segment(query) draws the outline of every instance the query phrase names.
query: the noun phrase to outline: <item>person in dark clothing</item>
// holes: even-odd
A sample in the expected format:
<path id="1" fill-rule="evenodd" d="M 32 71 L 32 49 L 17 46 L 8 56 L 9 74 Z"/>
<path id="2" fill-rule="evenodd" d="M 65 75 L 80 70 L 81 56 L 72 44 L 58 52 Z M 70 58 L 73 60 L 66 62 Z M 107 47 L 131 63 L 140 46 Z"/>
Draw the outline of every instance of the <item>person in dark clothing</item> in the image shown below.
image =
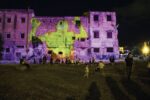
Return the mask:
<path id="1" fill-rule="evenodd" d="M 126 65 L 127 78 L 130 80 L 131 75 L 132 71 L 133 63 L 133 57 L 131 53 L 129 53 L 125 59 Z"/>
<path id="2" fill-rule="evenodd" d="M 25 58 L 22 58 L 20 62 L 20 64 L 24 66 L 28 69 L 30 69 L 30 65 Z"/>
<path id="3" fill-rule="evenodd" d="M 29 68 L 30 70 L 30 64 L 26 61 L 28 60 L 24 60 L 23 66 L 24 64 L 28 70 Z"/>
<path id="4" fill-rule="evenodd" d="M 20 64 L 23 64 L 24 59 L 22 58 L 20 58 Z"/>
<path id="5" fill-rule="evenodd" d="M 92 61 L 93 65 L 95 62 L 95 58 L 93 56 Z"/>
<path id="6" fill-rule="evenodd" d="M 46 64 L 47 58 L 45 54 L 43 57 L 43 64 Z"/>
<path id="7" fill-rule="evenodd" d="M 36 60 L 35 57 L 33 63 L 36 64 Z"/>
<path id="8" fill-rule="evenodd" d="M 68 64 L 69 63 L 69 59 L 67 57 L 65 63 Z"/>
<path id="9" fill-rule="evenodd" d="M 148 63 L 147 64 L 148 73 L 150 74 L 150 55 L 147 60 Z"/>
<path id="10" fill-rule="evenodd" d="M 115 60 L 114 56 L 110 56 L 109 60 L 112 66 L 113 65 L 114 65 Z"/>
<path id="11" fill-rule="evenodd" d="M 50 64 L 53 64 L 53 58 L 51 56 L 50 60 Z"/>
<path id="12" fill-rule="evenodd" d="M 39 58 L 39 64 L 42 64 L 42 58 Z"/>
<path id="13" fill-rule="evenodd" d="M 56 64 L 60 64 L 60 59 L 58 57 L 55 62 Z"/>

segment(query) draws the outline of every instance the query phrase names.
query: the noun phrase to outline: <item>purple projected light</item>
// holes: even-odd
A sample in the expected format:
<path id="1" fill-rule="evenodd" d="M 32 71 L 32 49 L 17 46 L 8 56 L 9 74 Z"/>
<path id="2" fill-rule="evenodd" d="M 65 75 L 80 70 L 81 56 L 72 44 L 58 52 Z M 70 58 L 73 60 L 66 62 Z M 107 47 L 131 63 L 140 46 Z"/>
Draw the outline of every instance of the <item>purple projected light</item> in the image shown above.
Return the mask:
<path id="1" fill-rule="evenodd" d="M 89 61 L 93 58 L 97 61 L 104 59 L 110 58 L 108 57 L 114 55 L 117 59 L 119 56 L 118 37 L 118 31 L 116 25 L 116 16 L 115 12 L 89 12 L 89 15 L 87 16 L 71 17 L 73 16 L 61 17 L 35 17 L 34 14 L 33 10 L 29 10 L 29 13 L 25 10 L 9 10 L 5 9 L 7 10 L 1 10 L 0 12 L 1 20 L 8 19 L 4 22 L 0 23 L 0 32 L 4 38 L 4 51 L 2 52 L 3 56 L 3 60 L 15 61 L 19 61 L 20 58 L 24 57 L 33 63 L 33 59 L 36 59 L 37 61 L 45 55 L 53 57 L 49 52 L 53 52 L 53 56 L 54 58 L 58 59 L 64 59 L 68 58 L 73 61 L 75 61 L 79 59 L 84 62 L 88 62 Z M 5 16 L 3 16 L 4 14 L 5 12 Z M 28 48 L 28 52 L 26 52 L 27 50 Z"/>

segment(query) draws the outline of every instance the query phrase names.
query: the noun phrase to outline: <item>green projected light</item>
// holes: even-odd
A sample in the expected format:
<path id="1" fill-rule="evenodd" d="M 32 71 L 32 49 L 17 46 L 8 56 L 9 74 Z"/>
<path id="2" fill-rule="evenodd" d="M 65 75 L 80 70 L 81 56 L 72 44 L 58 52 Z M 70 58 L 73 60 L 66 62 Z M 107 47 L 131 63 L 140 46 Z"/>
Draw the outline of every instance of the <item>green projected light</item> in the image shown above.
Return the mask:
<path id="1" fill-rule="evenodd" d="M 38 36 L 37 34 L 36 36 L 36 32 L 39 27 L 40 27 L 41 23 L 38 19 L 34 18 L 33 18 L 31 22 L 32 22 L 32 29 L 29 36 L 29 40 L 31 41 L 33 36 L 35 36 L 40 39 L 44 44 L 45 42 L 47 46 L 47 50 L 52 50 L 56 55 L 60 54 L 61 51 L 61 56 L 64 57 L 68 57 L 73 58 L 74 54 L 74 44 L 75 40 L 77 40 L 81 38 L 85 38 L 89 37 L 87 36 L 88 34 L 81 23 L 79 27 L 78 26 L 79 30 L 80 33 L 79 34 L 74 32 L 75 31 L 68 31 L 69 25 L 67 21 L 65 20 L 60 20 L 57 24 L 55 28 L 56 28 L 56 31 L 54 32 L 47 32 L 43 34 Z M 72 24 L 76 24 L 75 23 L 76 20 L 80 20 L 80 18 L 79 17 L 75 17 L 73 22 L 75 22 Z"/>

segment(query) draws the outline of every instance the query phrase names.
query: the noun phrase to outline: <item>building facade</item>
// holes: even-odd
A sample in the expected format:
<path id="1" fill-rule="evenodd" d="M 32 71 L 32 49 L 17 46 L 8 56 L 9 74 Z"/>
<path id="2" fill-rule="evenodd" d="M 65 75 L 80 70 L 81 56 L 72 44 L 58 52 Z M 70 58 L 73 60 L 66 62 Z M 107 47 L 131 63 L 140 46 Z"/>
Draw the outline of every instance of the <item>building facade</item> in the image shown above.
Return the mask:
<path id="1" fill-rule="evenodd" d="M 116 16 L 115 12 L 97 12 L 93 11 L 89 12 L 87 16 L 73 16 L 55 17 L 35 16 L 34 11 L 30 9 L 28 10 L 9 10 L 0 10 L 0 33 L 3 38 L 4 42 L 3 46 L 4 48 L 3 53 L 2 51 L 3 56 L 3 60 L 18 60 L 22 57 L 26 57 L 29 60 L 37 60 L 41 58 L 45 55 L 54 59 L 65 59 L 67 58 L 73 60 L 71 61 L 79 60 L 87 62 L 94 58 L 97 61 L 104 59 L 108 59 L 112 55 L 118 58 L 119 56 L 118 33 L 116 22 Z"/>
<path id="2" fill-rule="evenodd" d="M 4 42 L 3 47 L 4 51 L 3 49 L 3 55 L 2 55 L 4 60 L 12 60 L 17 59 L 17 56 L 21 56 L 20 52 L 25 50 L 23 49 L 26 48 L 28 31 L 31 30 L 31 25 L 28 21 L 32 19 L 33 16 L 34 18 L 34 15 L 33 10 L 28 10 L 30 11 L 24 10 L 0 10 L 0 34 L 2 37 Z"/>

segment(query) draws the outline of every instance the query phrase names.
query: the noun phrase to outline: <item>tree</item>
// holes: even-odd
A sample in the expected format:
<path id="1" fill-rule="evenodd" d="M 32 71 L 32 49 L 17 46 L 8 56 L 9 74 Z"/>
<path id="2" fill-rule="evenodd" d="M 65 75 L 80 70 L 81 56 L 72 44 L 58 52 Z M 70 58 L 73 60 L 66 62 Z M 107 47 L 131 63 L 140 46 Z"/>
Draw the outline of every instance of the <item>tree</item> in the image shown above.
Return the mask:
<path id="1" fill-rule="evenodd" d="M 37 46 L 40 44 L 42 44 L 42 42 L 38 37 L 34 36 L 32 36 L 32 42 L 33 48 L 39 47 Z"/>
<path id="2" fill-rule="evenodd" d="M 140 55 L 141 53 L 140 48 L 136 46 L 134 47 L 133 47 L 132 51 L 133 55 Z"/>

